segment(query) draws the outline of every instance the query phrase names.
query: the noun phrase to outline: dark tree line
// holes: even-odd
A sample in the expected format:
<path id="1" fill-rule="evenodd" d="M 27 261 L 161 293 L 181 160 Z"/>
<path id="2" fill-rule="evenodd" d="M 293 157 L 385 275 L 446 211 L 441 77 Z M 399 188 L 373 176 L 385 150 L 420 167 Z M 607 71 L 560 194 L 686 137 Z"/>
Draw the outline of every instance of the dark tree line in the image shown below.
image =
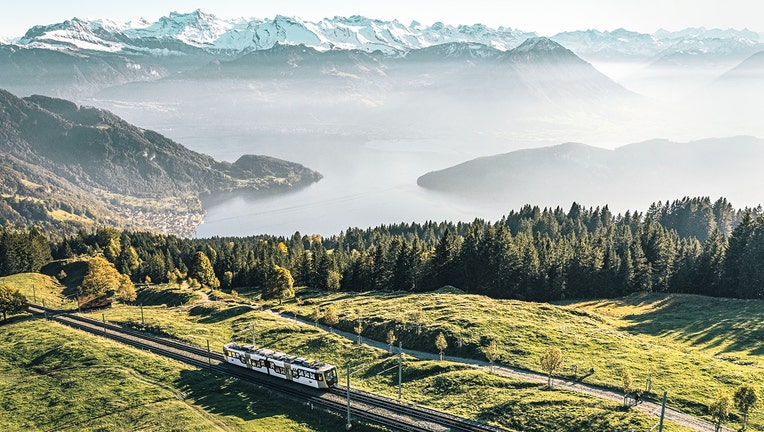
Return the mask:
<path id="1" fill-rule="evenodd" d="M 6 275 L 27 272 L 37 272 L 52 259 L 50 246 L 48 240 L 38 228 L 32 228 L 26 231 L 12 231 L 4 228 L 0 233 L 0 275 Z"/>
<path id="2" fill-rule="evenodd" d="M 712 203 L 708 198 L 686 198 L 678 201 L 653 204 L 645 214 L 628 212 L 614 216 L 607 208 L 586 208 L 574 203 L 568 211 L 525 206 L 496 222 L 398 224 L 366 229 L 351 228 L 330 238 L 297 234 L 290 237 L 260 236 L 233 238 L 188 239 L 144 232 L 123 232 L 108 228 L 83 232 L 52 245 L 54 258 L 100 254 L 135 281 L 172 282 L 189 278 L 204 279 L 203 283 L 241 290 L 263 287 L 276 268 L 288 269 L 296 286 L 306 285 L 325 290 L 367 291 L 372 290 L 427 291 L 450 285 L 465 291 L 494 297 L 546 301 L 568 298 L 616 297 L 634 292 L 670 292 L 764 299 L 764 271 L 758 264 L 764 260 L 764 221 L 760 208 L 735 210 L 724 198 Z"/>

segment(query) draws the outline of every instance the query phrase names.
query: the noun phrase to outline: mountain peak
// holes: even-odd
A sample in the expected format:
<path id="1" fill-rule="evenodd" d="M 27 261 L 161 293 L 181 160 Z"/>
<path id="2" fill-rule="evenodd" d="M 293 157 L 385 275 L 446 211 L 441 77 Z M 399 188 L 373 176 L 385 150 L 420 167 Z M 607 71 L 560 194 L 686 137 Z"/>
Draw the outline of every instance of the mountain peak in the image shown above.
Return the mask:
<path id="1" fill-rule="evenodd" d="M 532 37 L 527 39 L 512 51 L 522 53 L 534 51 L 539 52 L 543 51 L 550 52 L 557 50 L 568 50 L 558 43 L 546 37 Z"/>

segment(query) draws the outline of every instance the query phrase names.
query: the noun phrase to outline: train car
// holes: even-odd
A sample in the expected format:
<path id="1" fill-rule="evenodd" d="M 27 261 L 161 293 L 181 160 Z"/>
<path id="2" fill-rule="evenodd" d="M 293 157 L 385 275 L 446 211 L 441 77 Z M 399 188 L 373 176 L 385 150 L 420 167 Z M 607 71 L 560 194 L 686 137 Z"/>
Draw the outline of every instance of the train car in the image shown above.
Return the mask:
<path id="1" fill-rule="evenodd" d="M 231 342 L 223 346 L 223 351 L 226 361 L 231 364 L 311 387 L 326 389 L 337 385 L 338 378 L 335 366 L 321 362 L 293 356 L 267 349 Z"/>

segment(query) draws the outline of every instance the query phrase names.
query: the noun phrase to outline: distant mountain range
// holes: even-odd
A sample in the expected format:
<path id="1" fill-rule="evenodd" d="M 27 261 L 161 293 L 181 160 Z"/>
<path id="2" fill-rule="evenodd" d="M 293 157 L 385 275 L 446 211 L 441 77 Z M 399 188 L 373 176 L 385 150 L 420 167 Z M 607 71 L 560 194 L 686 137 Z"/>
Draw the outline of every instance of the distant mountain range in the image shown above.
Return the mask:
<path id="1" fill-rule="evenodd" d="M 262 156 L 245 155 L 234 163 L 216 161 L 210 157 L 190 150 L 152 131 L 135 127 L 107 111 L 79 106 L 65 100 L 36 96 L 21 99 L 0 89 L 0 170 L 3 174 L 0 218 L 5 226 L 39 223 L 69 230 L 106 223 L 117 226 L 148 229 L 184 235 L 194 231 L 203 214 L 200 198 L 214 193 L 236 191 L 257 192 L 285 190 L 310 184 L 320 179 L 321 175 L 297 164 Z"/>
<path id="2" fill-rule="evenodd" d="M 413 137 L 426 135 L 452 138 L 457 135 L 479 130 L 492 131 L 498 127 L 508 128 L 541 115 L 545 120 L 565 117 L 584 110 L 591 119 L 609 116 L 637 97 L 559 44 L 547 38 L 533 37 L 512 50 L 504 51 L 476 43 L 456 42 L 418 49 L 396 56 L 358 50 L 336 50 L 322 51 L 302 45 L 277 45 L 271 49 L 254 51 L 232 60 L 212 62 L 196 70 L 174 74 L 158 81 L 133 83 L 104 89 L 95 94 L 94 99 L 107 106 L 139 106 L 143 104 L 160 107 L 164 111 L 152 113 L 153 118 L 138 123 L 155 121 L 158 116 L 202 122 L 219 115 L 220 105 L 215 101 L 225 101 L 226 116 L 222 121 L 232 129 L 257 120 L 257 127 L 276 127 L 285 123 L 314 134 L 350 131 L 377 136 Z"/>
<path id="3" fill-rule="evenodd" d="M 277 16 L 272 19 L 244 19 L 226 20 L 198 10 L 190 13 L 172 13 L 154 22 L 144 21 L 118 23 L 107 20 L 83 20 L 75 18 L 61 23 L 34 26 L 23 36 L 7 44 L 0 41 L 0 86 L 22 95 L 39 93 L 68 98 L 92 95 L 101 89 L 133 82 L 152 81 L 204 68 L 210 72 L 209 64 L 235 62 L 239 67 L 251 63 L 256 53 L 278 53 L 281 46 L 300 46 L 325 54 L 322 58 L 330 58 L 332 53 L 345 51 L 363 53 L 388 64 L 397 59 L 423 59 L 427 56 L 438 56 L 441 61 L 470 61 L 503 56 L 538 38 L 538 34 L 505 27 L 491 28 L 481 24 L 452 26 L 439 23 L 428 25 L 377 20 L 358 16 L 333 18 L 312 22 L 293 17 Z M 660 31 L 651 34 L 638 33 L 622 29 L 611 31 L 592 30 L 560 33 L 547 39 L 558 43 L 585 61 L 650 63 L 652 67 L 686 67 L 711 66 L 717 69 L 730 69 L 752 55 L 764 50 L 759 34 L 748 30 L 726 30 L 691 28 L 676 32 Z M 262 65 L 269 54 L 256 57 Z"/>
<path id="4" fill-rule="evenodd" d="M 764 202 L 764 194 L 760 189 L 758 175 L 760 162 L 764 159 L 764 140 L 751 137 L 733 137 L 712 139 L 683 143 L 656 140 L 633 144 L 611 150 L 574 143 L 568 143 L 555 146 L 523 150 L 472 160 L 453 167 L 425 174 L 417 180 L 421 187 L 465 197 L 470 199 L 504 203 L 510 208 L 531 202 L 546 206 L 567 205 L 572 201 L 594 205 L 608 204 L 613 209 L 644 207 L 658 199 L 674 199 L 683 196 L 724 196 L 741 205 L 755 205 Z M 673 196 L 664 196 L 670 190 Z"/>
<path id="5" fill-rule="evenodd" d="M 107 20 L 86 21 L 75 18 L 62 23 L 35 26 L 15 42 L 19 45 L 31 48 L 72 49 L 128 54 L 145 54 L 161 57 L 206 52 L 216 55 L 237 56 L 248 52 L 273 48 L 276 44 L 303 45 L 320 50 L 344 49 L 371 52 L 378 50 L 390 55 L 453 42 L 477 43 L 505 51 L 515 48 L 529 38 L 538 37 L 538 33 L 503 27 L 495 29 L 481 24 L 452 26 L 438 22 L 428 26 L 415 21 L 407 25 L 396 20 L 384 21 L 357 16 L 329 18 L 314 22 L 279 15 L 272 19 L 241 19 L 227 20 L 197 10 L 190 13 L 172 13 L 152 23 L 142 20 L 136 22 L 118 23 Z M 692 57 L 714 54 L 747 56 L 762 49 L 759 34 L 753 31 L 689 28 L 681 31 L 671 32 L 663 30 L 648 34 L 619 29 L 610 32 L 594 30 L 565 32 L 549 37 L 587 59 L 630 59 L 645 60 L 683 54 Z"/>

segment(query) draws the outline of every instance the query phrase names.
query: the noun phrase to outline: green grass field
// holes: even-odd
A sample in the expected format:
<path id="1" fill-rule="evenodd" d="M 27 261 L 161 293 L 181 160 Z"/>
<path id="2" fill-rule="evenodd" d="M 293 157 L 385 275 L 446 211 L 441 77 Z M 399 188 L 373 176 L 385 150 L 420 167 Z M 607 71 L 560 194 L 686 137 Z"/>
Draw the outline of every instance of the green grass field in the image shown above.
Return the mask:
<path id="1" fill-rule="evenodd" d="M 434 342 L 436 333 L 443 331 L 449 344 L 445 355 L 485 359 L 483 352 L 491 338 L 499 342 L 501 363 L 540 371 L 539 356 L 550 346 L 558 346 L 566 357 L 563 375 L 572 376 L 574 364 L 580 373 L 593 367 L 596 372 L 584 381 L 619 389 L 622 370 L 630 370 L 637 387 L 644 388 L 647 377 L 652 372 L 653 394 L 669 391 L 669 404 L 702 416 L 718 387 L 731 391 L 745 379 L 761 384 L 763 375 L 761 326 L 764 319 L 762 303 L 687 296 L 634 296 L 614 301 L 593 301 L 556 305 L 497 300 L 445 291 L 424 294 L 384 293 L 337 293 L 328 295 L 306 289 L 297 289 L 300 300 L 264 305 L 308 319 L 314 307 L 336 306 L 340 315 L 339 328 L 352 332 L 359 316 L 364 320 L 363 337 L 384 340 L 388 329 L 393 329 L 405 348 L 436 352 Z M 343 366 L 349 359 L 366 370 L 353 378 L 353 385 L 393 396 L 397 392 L 394 371 L 376 375 L 393 361 L 385 351 L 356 344 L 308 325 L 286 320 L 247 304 L 238 304 L 233 296 L 217 294 L 209 298 L 224 301 L 197 302 L 198 295 L 155 286 L 150 293 L 156 298 L 186 298 L 191 302 L 174 307 L 144 305 L 142 325 L 140 307 L 122 305 L 89 314 L 93 317 L 138 328 L 205 346 L 208 340 L 214 349 L 231 340 L 251 342 L 253 334 L 256 345 L 313 357 Z M 656 420 L 636 410 L 622 410 L 618 405 L 558 390 L 547 391 L 541 386 L 500 377 L 450 362 L 416 361 L 407 357 L 403 385 L 404 399 L 518 430 L 648 430 Z M 749 418 L 752 430 L 762 429 L 764 420 L 758 411 Z M 423 311 L 419 326 L 411 316 L 414 311 Z M 261 304 L 256 295 L 248 297 L 247 303 Z M 673 424 L 666 430 L 684 430 Z"/>
<path id="2" fill-rule="evenodd" d="M 19 289 L 21 293 L 27 297 L 28 301 L 33 302 L 36 298 L 38 305 L 44 302 L 46 306 L 53 308 L 71 310 L 77 309 L 77 303 L 73 296 L 67 298 L 68 290 L 60 282 L 51 277 L 37 273 L 23 273 L 4 277 L 0 277 L 0 285 L 7 285 Z"/>
<path id="3" fill-rule="evenodd" d="M 337 415 L 307 410 L 298 402 L 282 398 L 266 389 L 225 377 L 211 377 L 204 371 L 50 322 L 19 317 L 0 326 L 0 346 L 13 348 L 0 350 L 0 428 L 5 431 L 53 430 L 60 431 L 119 431 L 134 430 L 157 431 L 335 431 L 344 428 L 344 419 Z M 356 425 L 353 430 L 372 431 L 378 429 Z M 187 398 L 177 397 L 184 392 Z"/>
<path id="4" fill-rule="evenodd" d="M 596 371 L 584 381 L 620 390 L 624 369 L 632 374 L 636 388 L 646 389 L 648 378 L 652 375 L 652 394 L 656 396 L 667 390 L 670 405 L 700 416 L 707 415 L 707 406 L 721 387 L 731 392 L 744 381 L 756 382 L 764 392 L 764 302 L 681 295 L 641 295 L 615 301 L 604 300 L 559 305 L 490 299 L 482 296 L 443 292 L 413 295 L 400 293 L 340 293 L 324 295 L 308 290 L 297 290 L 303 305 L 294 303 L 282 305 L 281 310 L 294 310 L 307 319 L 316 305 L 324 309 L 331 303 L 340 313 L 340 328 L 352 332 L 359 316 L 364 320 L 364 336 L 384 341 L 388 329 L 393 329 L 405 347 L 437 353 L 434 343 L 437 333 L 444 332 L 449 345 L 445 354 L 485 360 L 484 350 L 492 338 L 499 344 L 502 364 L 540 371 L 539 357 L 552 345 L 561 348 L 565 358 L 563 375 L 573 377 L 575 370 L 580 375 L 591 368 Z M 750 417 L 751 426 L 764 429 L 764 416 L 759 411 Z M 416 310 L 422 311 L 421 332 L 411 314 Z"/>
<path id="5" fill-rule="evenodd" d="M 622 410 L 618 404 L 597 400 L 558 390 L 547 391 L 542 385 L 532 384 L 493 375 L 451 362 L 418 361 L 407 356 L 402 390 L 405 399 L 512 429 L 532 431 L 558 430 L 565 431 L 578 431 L 612 429 L 649 429 L 656 420 L 636 410 Z M 143 307 L 145 330 L 160 334 L 169 335 L 203 346 L 208 342 L 218 351 L 223 343 L 233 340 L 252 342 L 253 324 L 255 344 L 273 349 L 310 356 L 338 365 L 344 365 L 349 360 L 362 371 L 353 378 L 353 385 L 395 397 L 397 390 L 397 379 L 394 372 L 376 374 L 395 362 L 386 351 L 355 344 L 343 338 L 308 325 L 281 318 L 270 313 L 257 310 L 247 305 L 238 305 L 230 302 L 208 302 L 169 310 L 163 307 Z M 91 315 L 100 319 L 102 312 L 108 321 L 140 327 L 140 309 L 132 306 L 119 306 L 108 310 L 97 312 Z M 666 430 L 685 430 L 674 425 Z"/>

